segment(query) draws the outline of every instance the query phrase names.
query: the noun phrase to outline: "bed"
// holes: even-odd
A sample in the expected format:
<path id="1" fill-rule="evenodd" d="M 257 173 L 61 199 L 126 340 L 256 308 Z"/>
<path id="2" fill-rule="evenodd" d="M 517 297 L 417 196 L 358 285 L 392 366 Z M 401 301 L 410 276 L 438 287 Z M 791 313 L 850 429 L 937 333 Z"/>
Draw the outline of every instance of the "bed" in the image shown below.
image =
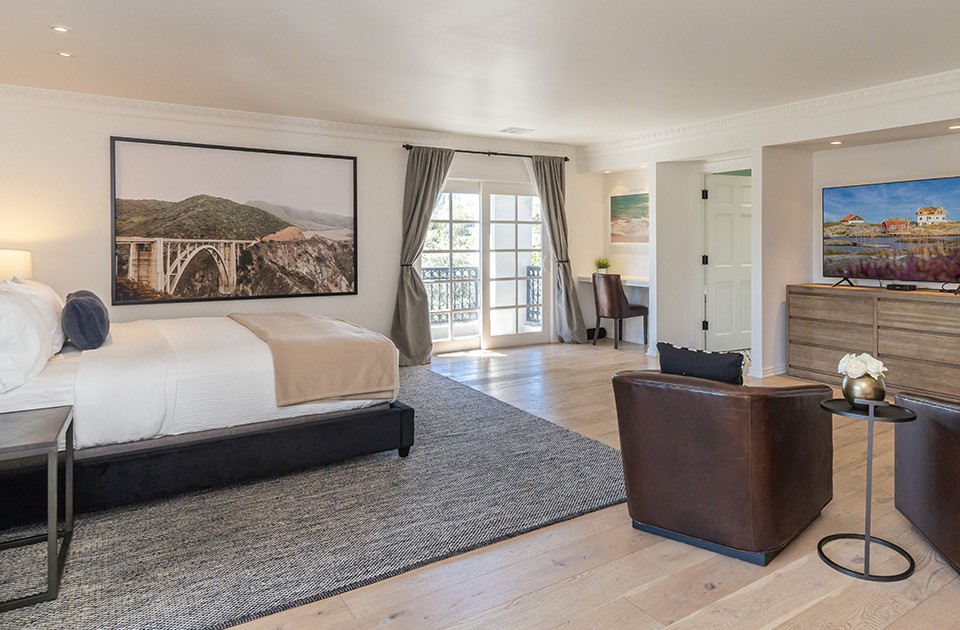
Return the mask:
<path id="1" fill-rule="evenodd" d="M 73 405 L 76 442 L 75 505 L 80 512 L 160 498 L 180 493 L 276 475 L 340 460 L 395 449 L 405 457 L 413 443 L 413 409 L 396 400 L 399 384 L 396 351 L 390 343 L 389 368 L 381 357 L 377 385 L 324 400 L 278 405 L 278 367 L 267 343 L 242 324 L 224 316 L 163 320 L 145 320 L 111 325 L 109 341 L 101 348 L 81 352 L 68 345 L 52 357 L 36 378 L 0 396 L 0 413 L 24 409 Z M 5 504 L 0 520 L 10 523 L 41 515 L 35 500 L 43 485 L 43 469 L 33 464 L 0 472 Z M 310 354 L 329 370 L 336 364 L 341 381 L 365 367 L 351 367 L 349 357 L 310 349 Z M 361 335 L 381 337 L 356 326 Z"/>

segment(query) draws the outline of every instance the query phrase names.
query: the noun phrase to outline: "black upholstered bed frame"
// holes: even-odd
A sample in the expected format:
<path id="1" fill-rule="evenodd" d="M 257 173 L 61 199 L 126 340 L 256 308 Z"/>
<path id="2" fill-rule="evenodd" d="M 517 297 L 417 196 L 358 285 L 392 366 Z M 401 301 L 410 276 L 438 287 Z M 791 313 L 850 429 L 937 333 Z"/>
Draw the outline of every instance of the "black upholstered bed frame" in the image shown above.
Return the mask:
<path id="1" fill-rule="evenodd" d="M 187 492 L 275 476 L 355 457 L 397 449 L 400 457 L 406 456 L 414 442 L 414 409 L 397 401 L 389 405 L 337 414 L 305 416 L 117 445 L 77 450 L 74 471 L 75 512 L 87 512 L 164 498 Z M 42 463 L 38 461 L 15 469 L 0 470 L 0 526 L 43 520 L 45 512 L 45 472 Z"/>

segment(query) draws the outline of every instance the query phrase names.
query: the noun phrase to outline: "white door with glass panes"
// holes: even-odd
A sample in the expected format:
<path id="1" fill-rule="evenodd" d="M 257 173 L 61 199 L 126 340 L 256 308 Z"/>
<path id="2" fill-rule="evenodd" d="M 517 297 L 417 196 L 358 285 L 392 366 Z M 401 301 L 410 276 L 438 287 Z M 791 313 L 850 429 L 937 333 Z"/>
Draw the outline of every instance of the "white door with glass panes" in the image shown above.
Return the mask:
<path id="1" fill-rule="evenodd" d="M 547 320 L 550 310 L 544 306 L 551 304 L 550 293 L 552 283 L 547 280 L 548 270 L 544 246 L 544 227 L 540 201 L 532 185 L 485 184 L 483 190 L 484 259 L 488 263 L 484 271 L 482 347 L 487 348 L 548 342 Z"/>
<path id="2" fill-rule="evenodd" d="M 435 353 L 544 342 L 548 339 L 549 319 L 544 304 L 549 304 L 550 280 L 543 274 L 550 269 L 544 263 L 542 214 L 538 198 L 531 186 L 453 180 L 448 182 L 434 209 L 419 267 L 428 295 L 432 336 Z"/>

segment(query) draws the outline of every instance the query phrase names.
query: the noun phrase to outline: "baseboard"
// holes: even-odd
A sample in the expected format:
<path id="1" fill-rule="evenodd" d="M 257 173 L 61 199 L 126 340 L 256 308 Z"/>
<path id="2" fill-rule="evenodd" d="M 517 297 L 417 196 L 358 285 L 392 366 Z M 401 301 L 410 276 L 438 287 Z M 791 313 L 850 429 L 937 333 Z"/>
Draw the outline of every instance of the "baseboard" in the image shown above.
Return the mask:
<path id="1" fill-rule="evenodd" d="M 787 373 L 787 368 L 786 364 L 781 364 L 783 365 L 765 368 L 760 368 L 757 366 L 752 365 L 748 372 L 748 376 L 758 378 L 765 378 L 779 375 L 783 375 Z"/>

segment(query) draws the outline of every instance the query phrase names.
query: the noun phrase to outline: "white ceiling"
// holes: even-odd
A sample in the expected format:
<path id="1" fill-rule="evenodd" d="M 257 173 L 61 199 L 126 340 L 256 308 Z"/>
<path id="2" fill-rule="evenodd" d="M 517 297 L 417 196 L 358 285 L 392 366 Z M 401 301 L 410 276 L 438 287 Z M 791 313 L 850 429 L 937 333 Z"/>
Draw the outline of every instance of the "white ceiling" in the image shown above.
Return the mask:
<path id="1" fill-rule="evenodd" d="M 578 145 L 633 137 L 740 113 L 960 68 L 960 2 L 949 0 L 805 0 L 801 2 L 743 0 L 297 0 L 0 0 L 0 83 L 359 124 L 488 136 L 509 125 L 536 129 L 522 138 Z M 53 32 L 54 23 L 71 27 L 69 34 Z M 73 58 L 59 58 L 58 51 L 71 51 Z"/>

